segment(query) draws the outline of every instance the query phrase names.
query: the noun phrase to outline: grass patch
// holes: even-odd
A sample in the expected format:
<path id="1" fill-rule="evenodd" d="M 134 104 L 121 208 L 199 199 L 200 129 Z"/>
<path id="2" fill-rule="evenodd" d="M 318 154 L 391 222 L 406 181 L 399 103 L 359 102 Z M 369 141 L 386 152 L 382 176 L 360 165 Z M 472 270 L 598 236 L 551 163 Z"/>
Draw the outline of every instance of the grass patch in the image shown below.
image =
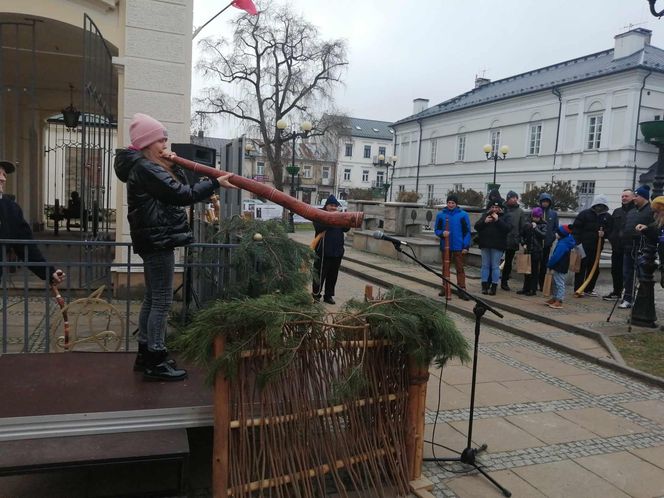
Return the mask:
<path id="1" fill-rule="evenodd" d="M 660 377 L 664 377 L 664 332 L 654 332 L 640 333 L 611 337 L 612 342 L 622 355 L 626 362 L 629 366 Z"/>

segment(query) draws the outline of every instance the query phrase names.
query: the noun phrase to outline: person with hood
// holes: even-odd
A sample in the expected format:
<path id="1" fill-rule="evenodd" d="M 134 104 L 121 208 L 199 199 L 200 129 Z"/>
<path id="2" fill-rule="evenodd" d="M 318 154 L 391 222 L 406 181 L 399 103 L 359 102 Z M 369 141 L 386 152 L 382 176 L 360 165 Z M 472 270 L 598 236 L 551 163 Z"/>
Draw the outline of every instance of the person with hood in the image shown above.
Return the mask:
<path id="1" fill-rule="evenodd" d="M 145 294 L 139 315 L 138 353 L 134 366 L 134 371 L 143 371 L 144 380 L 157 381 L 176 381 L 186 379 L 187 371 L 177 368 L 174 361 L 168 357 L 165 341 L 168 316 L 173 297 L 173 285 L 175 260 L 173 248 L 188 245 L 194 241 L 185 207 L 209 198 L 220 186 L 234 188 L 228 181 L 232 174 L 224 174 L 214 180 L 206 178 L 190 187 L 182 170 L 169 159 L 176 156 L 167 149 L 168 134 L 166 129 L 159 121 L 147 115 L 136 113 L 129 126 L 131 146 L 117 152 L 114 167 L 117 177 L 127 185 L 127 215 L 134 252 L 142 258 L 144 265 Z"/>
<path id="2" fill-rule="evenodd" d="M 520 244 L 521 233 L 527 222 L 523 209 L 519 205 L 519 195 L 513 191 L 508 191 L 504 208 L 505 212 L 505 220 L 510 226 L 510 230 L 507 236 L 506 248 L 504 258 L 504 264 L 501 279 L 501 289 L 507 291 L 511 290 L 508 284 L 511 274 L 514 257 L 519 248 Z"/>
<path id="3" fill-rule="evenodd" d="M 481 278 L 482 294 L 496 295 L 497 282 L 500 280 L 500 261 L 506 248 L 508 231 L 510 231 L 510 225 L 506 220 L 503 211 L 503 204 L 501 199 L 489 201 L 487 209 L 474 225 L 478 235 L 479 246 L 481 250 Z"/>
<path id="4" fill-rule="evenodd" d="M 530 254 L 531 260 L 531 274 L 524 274 L 524 281 L 522 290 L 516 292 L 518 294 L 529 296 L 535 296 L 537 291 L 539 276 L 539 271 L 543 250 L 543 245 L 547 228 L 547 224 L 543 219 L 543 210 L 536 206 L 531 212 L 531 221 L 524 225 L 521 234 L 521 240 L 526 249 L 526 253 Z"/>
<path id="5" fill-rule="evenodd" d="M 612 292 L 607 295 L 603 296 L 603 300 L 614 301 L 620 298 L 623 292 L 623 269 L 624 251 L 622 239 L 627 215 L 634 207 L 634 192 L 630 189 L 624 189 L 621 194 L 621 206 L 615 209 L 612 214 L 613 227 L 608 236 L 611 246 L 612 251 L 611 258 Z"/>
<path id="6" fill-rule="evenodd" d="M 546 231 L 543 243 L 543 250 L 539 270 L 538 286 L 540 291 L 542 290 L 547 269 L 547 264 L 552 246 L 556 239 L 556 235 L 559 225 L 558 213 L 553 208 L 553 202 L 550 194 L 543 192 L 538 196 L 539 206 L 543 212 L 542 219 L 546 224 Z"/>
<path id="7" fill-rule="evenodd" d="M 601 194 L 595 196 L 591 207 L 580 212 L 573 222 L 572 228 L 575 241 L 582 246 L 585 255 L 582 259 L 579 272 L 575 274 L 574 285 L 575 292 L 589 278 L 595 261 L 598 244 L 602 244 L 605 233 L 610 233 L 612 229 L 612 220 L 608 210 L 608 200 L 605 195 Z M 598 296 L 594 290 L 599 274 L 599 265 L 581 296 L 575 293 L 575 297 L 592 296 Z"/>
<path id="8" fill-rule="evenodd" d="M 637 188 L 633 200 L 634 208 L 628 211 L 625 216 L 624 227 L 622 235 L 623 261 L 623 270 L 624 292 L 621 303 L 617 306 L 622 309 L 628 309 L 632 307 L 634 300 L 634 278 L 635 268 L 638 258 L 639 247 L 641 240 L 641 232 L 636 229 L 637 225 L 643 225 L 647 226 L 652 224 L 654 220 L 654 214 L 649 200 L 650 196 L 650 189 L 648 185 L 644 185 Z"/>
<path id="9" fill-rule="evenodd" d="M 471 243 L 471 228 L 469 214 L 458 206 L 458 197 L 453 192 L 447 195 L 447 206 L 437 214 L 434 227 L 436 236 L 440 237 L 440 245 L 443 261 L 444 259 L 445 239 L 449 237 L 450 259 L 454 261 L 456 272 L 457 285 L 462 289 L 466 289 L 465 273 L 464 266 L 464 258 L 467 253 Z M 468 300 L 468 297 L 463 293 L 459 293 L 459 297 L 463 300 Z M 444 296 L 444 286 L 439 295 Z"/>
<path id="10" fill-rule="evenodd" d="M 0 239 L 29 240 L 33 239 L 33 233 L 28 223 L 25 219 L 21 208 L 14 200 L 4 194 L 4 189 L 7 179 L 7 175 L 15 172 L 16 166 L 12 161 L 0 160 Z M 26 261 L 30 263 L 46 263 L 46 260 L 37 246 L 33 244 L 18 244 L 8 244 L 6 251 L 0 245 L 0 262 L 1 263 L 7 250 L 12 249 L 16 255 L 19 261 Z M 65 274 L 62 270 L 49 266 L 42 265 L 38 266 L 27 265 L 28 269 L 43 281 L 48 278 L 50 286 L 62 283 L 65 278 Z M 4 267 L 0 264 L 0 277 Z"/>
<path id="11" fill-rule="evenodd" d="M 545 303 L 550 307 L 554 309 L 562 309 L 564 300 L 566 279 L 569 268 L 571 250 L 575 247 L 577 243 L 572 234 L 572 228 L 568 225 L 560 225 L 556 232 L 556 237 L 558 241 L 552 254 L 547 264 L 547 268 L 552 271 L 552 297 Z"/>
<path id="12" fill-rule="evenodd" d="M 344 233 L 349 231 L 349 228 L 343 228 L 327 226 L 320 223 L 314 222 L 315 235 L 320 238 L 314 249 L 316 253 L 312 289 L 313 300 L 319 301 L 321 297 L 321 291 L 324 286 L 323 302 L 335 305 L 334 295 L 337 279 L 344 252 Z M 326 211 L 334 212 L 338 210 L 340 204 L 334 195 L 329 195 L 322 209 Z"/>

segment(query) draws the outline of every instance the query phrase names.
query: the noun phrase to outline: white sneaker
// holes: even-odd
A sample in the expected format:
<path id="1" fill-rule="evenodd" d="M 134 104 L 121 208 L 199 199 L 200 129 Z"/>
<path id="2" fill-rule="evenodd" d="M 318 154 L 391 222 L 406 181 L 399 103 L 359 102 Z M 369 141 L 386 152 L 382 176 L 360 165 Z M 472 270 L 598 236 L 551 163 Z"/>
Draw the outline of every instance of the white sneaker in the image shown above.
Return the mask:
<path id="1" fill-rule="evenodd" d="M 632 307 L 632 303 L 626 300 L 624 300 L 617 306 L 621 309 L 628 309 Z"/>
<path id="2" fill-rule="evenodd" d="M 597 297 L 599 295 L 596 291 L 593 291 L 589 292 L 585 292 L 583 293 L 587 296 L 593 297 Z"/>

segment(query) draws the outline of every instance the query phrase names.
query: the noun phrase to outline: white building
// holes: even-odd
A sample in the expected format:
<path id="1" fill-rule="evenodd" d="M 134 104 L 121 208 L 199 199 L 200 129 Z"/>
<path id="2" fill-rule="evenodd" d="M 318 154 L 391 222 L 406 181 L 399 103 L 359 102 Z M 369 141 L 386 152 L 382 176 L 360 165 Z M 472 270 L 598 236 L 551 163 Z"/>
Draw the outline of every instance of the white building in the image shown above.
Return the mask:
<path id="1" fill-rule="evenodd" d="M 344 122 L 339 140 L 339 147 L 336 186 L 336 195 L 342 199 L 346 199 L 351 188 L 362 188 L 381 187 L 386 183 L 390 183 L 391 171 L 386 165 L 378 166 L 378 156 L 385 156 L 387 163 L 393 154 L 393 132 L 389 122 L 363 119 L 349 117 Z"/>
<path id="2" fill-rule="evenodd" d="M 650 46 L 651 31 L 639 28 L 616 36 L 614 48 L 493 82 L 477 77 L 475 89 L 431 107 L 425 99 L 416 99 L 413 114 L 392 124 L 396 137 L 396 154 L 399 158 L 393 181 L 395 190 L 417 190 L 423 199 L 444 198 L 448 190 L 470 188 L 484 192 L 493 181 L 494 161 L 486 159 L 483 146 L 490 143 L 497 151 L 502 144 L 510 146 L 507 158 L 496 162 L 496 181 L 503 195 L 510 189 L 520 193 L 553 180 L 571 180 L 579 193 L 580 207 L 586 206 L 594 194 L 608 194 L 612 209 L 620 204 L 620 191 L 639 183 L 639 178 L 657 158 L 657 149 L 643 141 L 638 122 L 662 118 L 664 106 L 664 50 Z"/>

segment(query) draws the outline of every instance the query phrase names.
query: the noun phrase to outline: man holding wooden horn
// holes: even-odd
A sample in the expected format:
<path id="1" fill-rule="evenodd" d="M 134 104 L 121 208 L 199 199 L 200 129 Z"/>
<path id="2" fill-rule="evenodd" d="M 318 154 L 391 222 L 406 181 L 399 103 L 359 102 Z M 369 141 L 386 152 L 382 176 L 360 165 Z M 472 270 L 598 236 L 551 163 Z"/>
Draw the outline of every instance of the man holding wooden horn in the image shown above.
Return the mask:
<path id="1" fill-rule="evenodd" d="M 449 253 L 448 258 L 454 261 L 456 271 L 457 285 L 464 290 L 466 287 L 464 265 L 464 258 L 468 251 L 471 241 L 470 219 L 467 213 L 457 205 L 458 201 L 458 197 L 453 192 L 447 195 L 447 204 L 445 208 L 437 214 L 435 225 L 435 233 L 440 239 L 441 249 L 443 256 L 443 264 L 445 264 L 445 241 L 449 239 Z M 464 293 L 459 293 L 459 297 L 463 300 L 468 300 L 468 298 Z M 443 283 L 443 289 L 439 295 L 445 295 L 445 283 Z"/>
<path id="2" fill-rule="evenodd" d="M 577 243 L 581 244 L 585 255 L 582 259 L 580 271 L 576 273 L 574 281 L 575 297 L 592 296 L 598 296 L 594 289 L 599 273 L 599 259 L 604 236 L 612 230 L 612 220 L 608 210 L 608 199 L 604 194 L 598 194 L 594 199 L 591 208 L 581 211 L 574 221 L 572 227 L 572 233 Z"/>

